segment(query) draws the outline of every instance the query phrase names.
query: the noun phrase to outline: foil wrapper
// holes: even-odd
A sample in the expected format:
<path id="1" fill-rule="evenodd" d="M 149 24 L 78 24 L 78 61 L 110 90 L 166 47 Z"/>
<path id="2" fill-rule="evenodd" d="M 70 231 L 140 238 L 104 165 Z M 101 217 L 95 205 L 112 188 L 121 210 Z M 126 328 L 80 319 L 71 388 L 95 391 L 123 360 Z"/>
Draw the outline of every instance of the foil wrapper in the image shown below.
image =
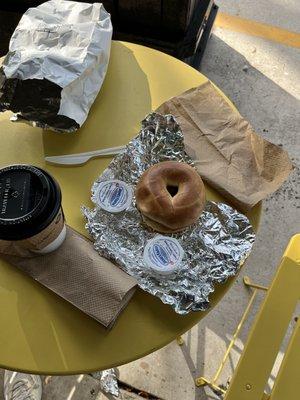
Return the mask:
<path id="1" fill-rule="evenodd" d="M 110 54 L 112 27 L 110 16 L 105 10 L 102 3 L 93 3 L 59 0 L 50 0 L 36 7 L 29 8 L 23 15 L 10 40 L 9 49 L 0 71 L 0 111 L 12 110 L 15 114 L 11 120 L 27 122 L 35 126 L 60 132 L 75 132 L 85 121 L 91 107 L 102 85 L 107 71 Z"/>
<path id="2" fill-rule="evenodd" d="M 112 368 L 113 369 L 109 369 L 92 373 L 89 375 L 98 380 L 99 380 L 102 393 L 103 392 L 112 395 L 116 397 L 119 397 L 120 393 L 117 376 L 117 370 Z"/>
<path id="3" fill-rule="evenodd" d="M 165 303 L 170 305 L 178 314 L 185 314 L 191 311 L 206 310 L 209 306 L 209 296 L 214 290 L 214 283 L 219 282 L 225 282 L 227 278 L 236 274 L 239 268 L 250 252 L 255 239 L 255 235 L 247 217 L 226 204 L 207 201 L 205 209 L 196 223 L 179 233 L 168 235 L 177 239 L 184 250 L 184 255 L 178 272 L 171 276 L 163 277 L 151 272 L 145 265 L 143 258 L 143 251 L 147 242 L 158 234 L 150 230 L 145 225 L 133 199 L 131 204 L 125 211 L 115 214 L 105 211 L 96 204 L 95 209 L 81 208 L 87 220 L 86 227 L 94 239 L 94 245 L 99 254 L 109 259 L 121 267 L 125 271 L 136 278 L 140 287 L 144 290 L 158 297 Z M 144 119 L 140 133 L 127 146 L 125 150 L 114 158 L 105 171 L 101 174 L 92 187 L 92 199 L 94 201 L 100 182 L 116 179 L 126 182 L 133 190 L 144 171 L 156 163 L 168 160 L 183 162 L 193 165 L 193 160 L 185 153 L 183 133 L 172 115 L 163 116 L 153 112 Z"/>

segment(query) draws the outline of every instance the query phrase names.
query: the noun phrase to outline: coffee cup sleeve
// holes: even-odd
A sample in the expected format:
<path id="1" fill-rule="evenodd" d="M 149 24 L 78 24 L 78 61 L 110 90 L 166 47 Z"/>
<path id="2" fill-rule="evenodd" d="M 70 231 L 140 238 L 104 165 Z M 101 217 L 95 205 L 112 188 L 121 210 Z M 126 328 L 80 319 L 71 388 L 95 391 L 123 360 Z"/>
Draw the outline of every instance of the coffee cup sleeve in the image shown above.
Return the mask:
<path id="1" fill-rule="evenodd" d="M 112 327 L 121 311 L 125 308 L 134 293 L 137 284 L 135 279 L 124 272 L 118 267 L 108 260 L 100 256 L 95 250 L 91 241 L 81 235 L 68 226 L 67 228 L 66 238 L 62 245 L 56 250 L 51 253 L 42 255 L 38 255 L 32 252 L 26 252 L 26 257 L 4 254 L 0 255 L 5 260 L 25 273 L 73 305 L 99 322 L 108 329 Z"/>

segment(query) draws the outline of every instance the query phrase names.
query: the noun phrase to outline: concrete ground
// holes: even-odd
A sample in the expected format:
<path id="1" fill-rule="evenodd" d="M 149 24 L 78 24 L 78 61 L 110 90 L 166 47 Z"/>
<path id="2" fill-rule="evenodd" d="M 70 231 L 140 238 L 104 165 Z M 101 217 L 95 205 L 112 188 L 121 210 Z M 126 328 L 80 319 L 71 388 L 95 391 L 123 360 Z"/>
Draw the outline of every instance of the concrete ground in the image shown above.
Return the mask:
<path id="1" fill-rule="evenodd" d="M 300 231 L 300 92 L 300 49 L 253 35 L 237 32 L 233 22 L 231 29 L 216 27 L 208 45 L 201 68 L 201 71 L 220 87 L 235 104 L 245 118 L 249 120 L 259 134 L 287 150 L 295 166 L 295 170 L 283 187 L 267 199 L 264 203 L 262 221 L 254 248 L 240 277 L 218 306 L 199 324 L 184 336 L 185 344 L 180 347 L 175 342 L 149 356 L 119 368 L 120 380 L 136 390 L 122 390 L 123 400 L 152 399 L 177 400 L 191 400 L 218 399 L 216 395 L 209 390 L 195 387 L 194 380 L 199 375 L 210 377 L 214 374 L 250 297 L 251 292 L 243 286 L 242 277 L 247 274 L 259 283 L 266 285 L 270 283 L 287 242 L 293 234 Z M 300 9 L 298 0 L 217 0 L 220 10 L 227 14 L 275 26 L 286 30 L 300 33 Z M 52 377 L 44 378 L 44 389 L 43 400 L 87 400 L 91 399 L 102 400 L 113 399 L 99 392 L 99 381 L 89 376 L 78 376 L 74 377 Z M 241 352 L 252 320 L 263 296 L 259 297 L 218 383 L 225 385 Z M 277 361 L 276 370 L 282 357 L 282 352 Z"/>

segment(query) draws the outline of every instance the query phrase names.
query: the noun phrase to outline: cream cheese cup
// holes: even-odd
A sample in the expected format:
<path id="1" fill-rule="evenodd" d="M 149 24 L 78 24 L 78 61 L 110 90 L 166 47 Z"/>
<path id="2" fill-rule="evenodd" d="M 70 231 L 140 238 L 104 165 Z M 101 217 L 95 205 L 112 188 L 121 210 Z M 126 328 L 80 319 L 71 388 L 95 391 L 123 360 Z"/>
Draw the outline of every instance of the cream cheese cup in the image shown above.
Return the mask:
<path id="1" fill-rule="evenodd" d="M 60 187 L 54 178 L 45 171 L 37 167 L 26 165 L 13 165 L 0 169 L 0 252 L 20 255 L 22 249 L 27 249 L 42 254 L 51 252 L 57 249 L 63 242 L 66 236 L 66 228 L 61 203 L 62 198 Z"/>
<path id="2" fill-rule="evenodd" d="M 179 268 L 184 254 L 184 250 L 177 239 L 166 236 L 158 235 L 151 239 L 147 242 L 143 254 L 143 259 L 145 264 L 153 271 L 160 275 L 170 275 L 176 272 Z"/>
<path id="3" fill-rule="evenodd" d="M 129 207 L 132 202 L 133 194 L 132 188 L 124 182 L 119 180 L 109 180 L 100 182 L 93 196 L 92 195 L 92 200 L 99 206 L 106 211 L 113 213 L 118 213 L 125 210 Z"/>

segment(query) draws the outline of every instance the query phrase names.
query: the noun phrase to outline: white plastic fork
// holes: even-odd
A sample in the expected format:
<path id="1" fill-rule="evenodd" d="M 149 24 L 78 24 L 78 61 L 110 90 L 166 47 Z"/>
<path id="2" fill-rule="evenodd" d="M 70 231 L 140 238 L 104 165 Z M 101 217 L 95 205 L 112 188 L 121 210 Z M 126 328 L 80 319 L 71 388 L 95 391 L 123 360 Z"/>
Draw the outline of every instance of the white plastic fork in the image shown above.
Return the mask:
<path id="1" fill-rule="evenodd" d="M 118 146 L 116 147 L 106 148 L 88 152 L 73 154 L 67 155 L 53 156 L 45 157 L 45 161 L 52 164 L 63 165 L 79 165 L 84 164 L 91 159 L 99 157 L 104 157 L 119 154 L 123 150 L 124 150 L 126 146 Z"/>

